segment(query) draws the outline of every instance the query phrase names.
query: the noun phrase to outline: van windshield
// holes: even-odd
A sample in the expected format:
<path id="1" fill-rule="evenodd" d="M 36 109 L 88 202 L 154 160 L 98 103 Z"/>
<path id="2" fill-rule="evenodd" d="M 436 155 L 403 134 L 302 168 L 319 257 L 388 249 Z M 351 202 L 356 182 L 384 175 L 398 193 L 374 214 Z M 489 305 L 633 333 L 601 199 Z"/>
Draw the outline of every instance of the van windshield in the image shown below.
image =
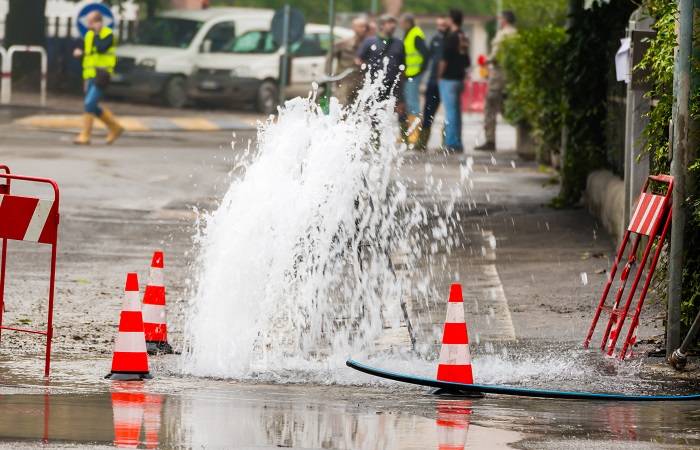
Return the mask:
<path id="1" fill-rule="evenodd" d="M 193 20 L 174 18 L 160 17 L 144 20 L 139 24 L 135 39 L 135 44 L 166 47 L 187 48 L 202 25 L 202 22 Z"/>

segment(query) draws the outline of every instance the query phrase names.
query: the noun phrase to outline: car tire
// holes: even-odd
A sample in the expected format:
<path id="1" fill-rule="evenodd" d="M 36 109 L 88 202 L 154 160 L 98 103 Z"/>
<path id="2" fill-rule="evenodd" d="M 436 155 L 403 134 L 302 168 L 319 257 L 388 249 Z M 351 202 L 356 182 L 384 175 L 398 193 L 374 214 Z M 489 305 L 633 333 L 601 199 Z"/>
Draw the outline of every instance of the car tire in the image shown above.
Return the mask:
<path id="1" fill-rule="evenodd" d="M 174 76 L 168 80 L 164 87 L 163 94 L 163 100 L 166 105 L 175 108 L 181 108 L 185 106 L 187 102 L 187 94 L 186 81 L 183 76 Z"/>
<path id="2" fill-rule="evenodd" d="M 256 108 L 259 112 L 267 115 L 276 113 L 279 102 L 279 92 L 276 83 L 268 80 L 263 82 L 258 89 L 256 100 Z"/>

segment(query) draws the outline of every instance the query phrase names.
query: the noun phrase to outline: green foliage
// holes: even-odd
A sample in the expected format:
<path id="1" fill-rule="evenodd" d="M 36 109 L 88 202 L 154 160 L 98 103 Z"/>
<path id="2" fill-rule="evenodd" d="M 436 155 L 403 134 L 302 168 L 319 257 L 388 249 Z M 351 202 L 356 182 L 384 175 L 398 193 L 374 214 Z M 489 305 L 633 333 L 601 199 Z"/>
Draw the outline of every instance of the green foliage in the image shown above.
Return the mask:
<path id="1" fill-rule="evenodd" d="M 520 29 L 538 28 L 547 25 L 556 25 L 563 26 L 567 17 L 568 7 L 568 0 L 503 0 L 503 9 L 512 11 L 515 13 L 517 20 L 516 26 Z"/>
<path id="2" fill-rule="evenodd" d="M 606 140 L 604 124 L 607 116 L 607 104 L 608 82 L 614 61 L 614 55 L 619 45 L 619 38 L 623 36 L 629 16 L 636 6 L 631 0 L 612 0 L 606 4 L 595 4 L 589 9 L 576 12 L 571 18 L 572 22 L 565 50 L 564 90 L 566 107 L 564 122 L 567 128 L 566 150 L 562 163 L 562 185 L 559 197 L 554 203 L 558 205 L 569 205 L 578 201 L 585 186 L 587 176 L 591 171 L 603 166 L 606 156 L 605 144 Z"/>
<path id="3" fill-rule="evenodd" d="M 648 115 L 649 122 L 645 130 L 646 144 L 646 150 L 650 153 L 651 167 L 653 173 L 668 173 L 670 168 L 670 161 L 668 156 L 669 144 L 669 123 L 672 114 L 675 35 L 675 24 L 677 12 L 676 1 L 666 1 L 652 0 L 647 2 L 647 8 L 650 14 L 657 19 L 653 27 L 657 33 L 656 37 L 650 41 L 650 46 L 639 66 L 649 71 L 649 78 L 652 87 L 647 93 L 647 97 L 655 101 L 655 105 Z"/>
<path id="4" fill-rule="evenodd" d="M 673 100 L 674 51 L 676 43 L 675 25 L 678 12 L 676 2 L 672 0 L 646 0 L 645 5 L 651 16 L 657 19 L 654 28 L 658 34 L 651 40 L 649 49 L 639 65 L 648 70 L 652 88 L 646 95 L 655 102 L 649 114 L 649 122 L 645 130 L 646 140 L 646 149 L 649 153 L 652 173 L 670 173 L 669 148 L 670 150 L 669 122 L 672 118 Z M 696 251 L 700 244 L 700 192 L 697 181 L 700 174 L 700 159 L 690 160 L 688 169 L 687 214 L 688 219 L 685 229 L 685 248 L 681 311 L 683 324 L 689 326 L 700 307 L 700 254 Z M 697 80 L 699 74 L 697 54 L 693 60 L 694 81 L 692 86 L 690 112 L 691 118 L 696 124 L 700 117 L 698 102 L 700 98 L 700 85 Z M 694 38 L 694 46 L 697 50 L 699 40 L 696 30 Z"/>
<path id="5" fill-rule="evenodd" d="M 511 123 L 528 123 L 533 131 L 533 136 L 538 145 L 538 160 L 545 161 L 551 151 L 559 148 L 563 113 L 563 74 L 564 46 L 566 42 L 566 31 L 561 27 L 552 25 L 529 29 L 522 31 L 505 41 L 499 55 L 499 59 L 506 73 L 507 84 L 506 89 L 508 93 L 505 104 L 505 115 Z"/>
<path id="6" fill-rule="evenodd" d="M 403 10 L 418 14 L 432 14 L 445 13 L 451 8 L 459 8 L 467 15 L 492 15 L 495 11 L 495 0 L 404 0 Z M 328 10 L 329 4 L 328 0 L 213 0 L 211 5 L 220 6 L 245 6 L 277 9 L 288 3 L 303 12 L 308 21 L 320 22 L 325 23 L 328 19 Z M 369 12 L 371 5 L 371 0 L 336 0 L 335 4 L 337 12 Z M 381 9 L 382 1 L 378 0 L 377 2 Z"/>

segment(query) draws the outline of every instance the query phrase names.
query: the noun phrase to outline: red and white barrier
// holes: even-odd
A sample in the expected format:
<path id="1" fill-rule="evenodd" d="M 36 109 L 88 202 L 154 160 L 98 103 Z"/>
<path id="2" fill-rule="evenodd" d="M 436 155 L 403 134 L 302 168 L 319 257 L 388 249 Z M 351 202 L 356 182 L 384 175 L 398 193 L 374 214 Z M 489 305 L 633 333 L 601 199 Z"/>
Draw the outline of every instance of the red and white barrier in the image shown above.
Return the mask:
<path id="1" fill-rule="evenodd" d="M 643 187 L 632 218 L 626 230 L 614 261 L 584 342 L 584 347 L 588 347 L 591 341 L 602 312 L 609 312 L 609 319 L 603 331 L 600 347 L 609 356 L 613 356 L 616 350 L 616 343 L 623 330 L 624 323 L 636 298 L 636 303 L 630 324 L 618 356 L 621 360 L 632 354 L 632 348 L 637 340 L 636 334 L 639 323 L 639 317 L 662 250 L 664 241 L 672 223 L 672 213 L 671 208 L 674 179 L 670 175 L 650 175 Z M 618 278 L 618 289 L 611 306 L 605 305 L 623 258 L 627 260 Z M 627 283 L 633 264 L 638 267 L 635 274 L 627 293 Z M 639 255 L 640 244 L 644 235 L 648 238 L 640 259 Z M 666 186 L 665 190 L 654 193 L 657 189 L 655 185 Z M 637 295 L 637 289 L 644 275 L 644 280 L 641 290 Z M 626 293 L 626 300 L 621 300 Z"/>
<path id="2" fill-rule="evenodd" d="M 635 233 L 650 236 L 655 225 L 664 213 L 666 205 L 666 196 L 652 194 L 644 192 L 640 196 L 634 213 L 629 225 L 628 230 Z"/>
<path id="3" fill-rule="evenodd" d="M 462 108 L 463 112 L 483 112 L 485 107 L 485 103 L 488 90 L 488 83 L 484 81 L 478 81 L 466 80 L 462 94 Z"/>
<path id="4" fill-rule="evenodd" d="M 11 102 L 12 80 L 12 63 L 14 54 L 24 52 L 40 54 L 41 63 L 40 102 L 41 106 L 46 106 L 47 77 L 48 63 L 46 50 L 40 46 L 13 45 L 3 55 L 2 64 L 2 79 L 0 101 L 1 104 L 8 104 Z"/>
<path id="5" fill-rule="evenodd" d="M 59 189 L 55 181 L 48 179 L 11 174 L 8 166 L 0 165 L 0 180 L 5 180 L 5 184 L 0 184 L 0 239 L 2 240 L 0 270 L 0 330 L 6 330 L 22 332 L 46 336 L 46 347 L 44 375 L 48 377 L 50 369 L 51 346 L 53 333 L 53 311 L 59 215 Z M 37 330 L 3 326 L 4 298 L 6 275 L 7 249 L 9 240 L 27 241 L 42 244 L 51 245 L 51 260 L 49 280 L 48 305 L 48 313 L 46 330 Z M 10 188 L 13 181 L 47 184 L 53 189 L 53 200 L 47 200 L 30 197 L 11 195 Z"/>

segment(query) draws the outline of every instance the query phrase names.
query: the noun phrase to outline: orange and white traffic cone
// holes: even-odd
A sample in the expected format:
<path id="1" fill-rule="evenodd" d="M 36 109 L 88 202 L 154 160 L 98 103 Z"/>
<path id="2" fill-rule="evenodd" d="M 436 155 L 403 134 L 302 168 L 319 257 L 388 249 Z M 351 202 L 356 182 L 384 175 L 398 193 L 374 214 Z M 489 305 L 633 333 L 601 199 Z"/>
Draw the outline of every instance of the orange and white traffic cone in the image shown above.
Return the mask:
<path id="1" fill-rule="evenodd" d="M 145 398 L 144 419 L 145 441 L 145 447 L 148 449 L 154 449 L 159 447 L 159 439 L 161 423 L 162 395 L 153 394 L 146 394 Z"/>
<path id="2" fill-rule="evenodd" d="M 144 413 L 144 404 L 145 396 L 142 392 L 122 386 L 111 393 L 113 411 L 114 431 L 114 443 L 117 448 L 138 448 L 140 441 L 140 436 Z"/>
<path id="3" fill-rule="evenodd" d="M 128 381 L 148 379 L 152 378 L 149 372 L 141 307 L 139 296 L 138 278 L 136 273 L 129 273 L 126 280 L 125 293 L 113 358 L 111 372 L 105 378 L 116 380 Z"/>
<path id="4" fill-rule="evenodd" d="M 451 286 L 446 320 L 444 329 L 437 373 L 437 379 L 441 381 L 468 384 L 473 384 L 473 378 L 467 327 L 464 315 L 464 309 L 461 284 L 456 283 Z"/>
<path id="5" fill-rule="evenodd" d="M 149 281 L 146 287 L 143 302 L 143 311 L 144 327 L 147 350 L 149 354 L 165 353 L 173 353 L 172 348 L 167 341 L 167 324 L 165 290 L 164 281 L 164 257 L 162 251 L 156 251 L 153 255 L 149 277 Z"/>
<path id="6" fill-rule="evenodd" d="M 458 400 L 454 401 L 438 401 L 436 422 L 438 438 L 438 450 L 464 450 L 466 445 L 470 421 L 471 409 L 471 401 L 467 400 Z"/>

